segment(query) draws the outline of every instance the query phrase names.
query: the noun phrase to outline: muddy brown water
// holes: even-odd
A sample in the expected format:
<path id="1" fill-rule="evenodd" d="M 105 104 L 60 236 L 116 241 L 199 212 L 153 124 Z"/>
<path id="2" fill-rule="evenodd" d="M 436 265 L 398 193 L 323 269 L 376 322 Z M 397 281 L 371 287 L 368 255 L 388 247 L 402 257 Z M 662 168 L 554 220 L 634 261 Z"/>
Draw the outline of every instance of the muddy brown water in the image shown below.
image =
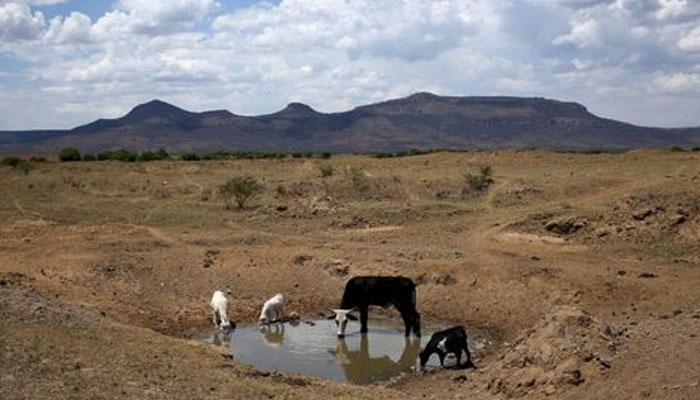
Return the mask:
<path id="1" fill-rule="evenodd" d="M 381 319 L 369 319 L 369 332 L 366 336 L 359 333 L 359 324 L 349 325 L 344 339 L 338 339 L 334 321 L 322 320 L 306 321 L 298 323 L 271 324 L 262 328 L 256 325 L 240 326 L 226 334 L 218 332 L 208 334 L 202 339 L 207 343 L 228 347 L 235 360 L 248 364 L 259 371 L 274 371 L 314 375 L 329 379 L 356 384 L 369 384 L 384 381 L 397 376 L 415 373 L 418 368 L 418 357 L 422 348 L 430 338 L 431 332 L 425 332 L 422 338 L 411 337 L 405 339 L 403 322 Z M 428 368 L 440 366 L 437 355 L 433 355 L 428 363 Z M 454 364 L 454 359 L 447 358 L 446 365 Z M 470 336 L 470 349 L 475 348 Z M 465 361 L 464 354 L 461 361 Z"/>

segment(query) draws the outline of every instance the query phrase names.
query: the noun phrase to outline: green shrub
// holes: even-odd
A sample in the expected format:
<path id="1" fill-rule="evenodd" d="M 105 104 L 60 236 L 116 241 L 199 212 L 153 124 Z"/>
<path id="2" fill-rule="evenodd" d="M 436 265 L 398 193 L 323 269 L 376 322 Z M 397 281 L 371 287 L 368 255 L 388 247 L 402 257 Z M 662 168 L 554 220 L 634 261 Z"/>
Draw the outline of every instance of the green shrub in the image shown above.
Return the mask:
<path id="1" fill-rule="evenodd" d="M 465 173 L 464 178 L 466 186 L 463 192 L 482 192 L 488 189 L 494 182 L 492 177 L 493 171 L 491 166 L 487 165 L 483 165 L 479 167 L 479 174 Z"/>
<path id="2" fill-rule="evenodd" d="M 369 187 L 368 181 L 363 168 L 359 166 L 354 166 L 347 169 L 346 172 L 347 177 L 349 178 L 352 185 L 356 190 L 361 192 L 367 190 Z"/>
<path id="3" fill-rule="evenodd" d="M 325 165 L 323 165 L 319 167 L 320 173 L 321 173 L 321 177 L 329 177 L 333 175 L 335 171 L 333 166 L 329 164 Z"/>
<path id="4" fill-rule="evenodd" d="M 292 157 L 295 158 L 301 158 L 303 156 L 302 153 L 292 153 Z"/>
<path id="5" fill-rule="evenodd" d="M 333 155 L 329 152 L 324 152 L 320 154 L 320 157 L 323 159 L 330 159 L 332 156 Z"/>
<path id="6" fill-rule="evenodd" d="M 33 156 L 31 157 L 30 157 L 29 161 L 32 162 L 36 163 L 45 162 L 47 161 L 45 157 L 37 156 Z"/>
<path id="7" fill-rule="evenodd" d="M 687 151 L 683 148 L 679 146 L 673 146 L 669 148 L 669 151 L 674 152 L 683 152 Z"/>
<path id="8" fill-rule="evenodd" d="M 34 166 L 28 162 L 20 158 L 12 156 L 4 157 L 0 163 L 2 165 L 8 166 L 21 171 L 26 174 L 34 168 Z"/>
<path id="9" fill-rule="evenodd" d="M 16 167 L 23 162 L 23 160 L 17 157 L 13 156 L 6 156 L 8 157 L 4 157 L 1 163 L 1 164 L 5 166 Z"/>
<path id="10" fill-rule="evenodd" d="M 144 151 L 138 154 L 136 160 L 139 161 L 144 162 L 153 161 L 158 159 L 156 153 L 149 150 L 148 151 Z"/>
<path id="11" fill-rule="evenodd" d="M 224 184 L 219 187 L 219 192 L 224 199 L 226 205 L 226 209 L 230 209 L 233 201 L 235 200 L 239 208 L 243 208 L 248 201 L 262 192 L 263 187 L 251 176 L 239 176 L 230 179 Z"/>
<path id="12" fill-rule="evenodd" d="M 700 151 L 700 146 L 695 146 L 697 147 L 693 147 L 691 150 L 691 151 L 696 152 Z"/>
<path id="13" fill-rule="evenodd" d="M 181 156 L 181 160 L 186 161 L 198 161 L 201 159 L 200 158 L 196 153 L 192 152 L 186 152 L 188 153 L 183 153 Z"/>
<path id="14" fill-rule="evenodd" d="M 85 154 L 83 157 L 83 161 L 96 161 L 97 159 L 97 157 L 95 155 L 91 154 Z"/>
<path id="15" fill-rule="evenodd" d="M 109 153 L 109 159 L 118 161 L 127 162 L 133 162 L 137 160 L 137 153 L 124 149 L 117 149 Z"/>
<path id="16" fill-rule="evenodd" d="M 69 162 L 80 161 L 81 159 L 81 155 L 79 151 L 77 149 L 73 148 L 63 148 L 59 153 L 59 159 L 63 162 Z"/>
<path id="17" fill-rule="evenodd" d="M 155 153 L 156 160 L 166 160 L 170 159 L 170 156 L 165 149 L 161 148 L 155 152 Z"/>

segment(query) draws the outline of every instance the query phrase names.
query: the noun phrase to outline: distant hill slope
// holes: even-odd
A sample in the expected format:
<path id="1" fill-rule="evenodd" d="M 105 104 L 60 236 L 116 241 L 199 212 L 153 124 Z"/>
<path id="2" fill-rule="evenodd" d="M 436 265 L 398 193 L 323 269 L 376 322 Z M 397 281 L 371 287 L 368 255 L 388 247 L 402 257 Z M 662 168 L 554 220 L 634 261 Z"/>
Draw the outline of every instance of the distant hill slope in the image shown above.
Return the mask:
<path id="1" fill-rule="evenodd" d="M 198 113 L 190 112 L 158 100 L 139 105 L 121 118 L 103 119 L 69 130 L 0 132 L 0 151 L 20 153 L 52 153 L 68 145 L 90 152 L 113 148 L 146 149 L 165 148 L 170 151 L 206 151 L 228 149 L 286 151 L 295 150 L 368 152 L 405 150 L 412 148 L 488 148 L 617 149 L 678 146 L 700 146 L 700 128 L 669 129 L 642 127 L 594 116 L 581 104 L 538 98 L 499 97 L 447 97 L 424 93 L 418 93 L 407 97 L 359 107 L 346 112 L 325 114 L 299 103 L 293 103 L 277 113 L 259 116 L 239 116 L 224 110 Z"/>

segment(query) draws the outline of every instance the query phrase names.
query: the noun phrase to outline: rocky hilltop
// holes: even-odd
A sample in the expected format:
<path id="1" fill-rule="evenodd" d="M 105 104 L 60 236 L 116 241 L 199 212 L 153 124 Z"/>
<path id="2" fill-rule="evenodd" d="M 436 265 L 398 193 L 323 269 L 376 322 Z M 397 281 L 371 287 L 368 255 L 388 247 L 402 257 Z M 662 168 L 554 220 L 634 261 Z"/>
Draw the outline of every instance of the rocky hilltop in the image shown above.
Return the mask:
<path id="1" fill-rule="evenodd" d="M 668 129 L 643 127 L 599 117 L 591 113 L 582 104 L 539 98 L 502 97 L 448 97 L 425 93 L 418 93 L 411 96 L 358 107 L 346 112 L 322 113 L 304 104 L 294 103 L 275 113 L 258 116 L 242 116 L 223 110 L 200 112 L 190 112 L 156 99 L 137 106 L 124 116 L 114 119 L 102 119 L 69 130 L 0 132 L 0 152 L 54 152 L 62 147 L 75 146 L 87 152 L 119 147 L 141 149 L 162 147 L 172 151 L 206 151 L 226 149 L 282 151 L 325 151 L 364 152 L 405 150 L 413 148 L 485 148 L 618 149 L 700 145 L 700 128 Z"/>

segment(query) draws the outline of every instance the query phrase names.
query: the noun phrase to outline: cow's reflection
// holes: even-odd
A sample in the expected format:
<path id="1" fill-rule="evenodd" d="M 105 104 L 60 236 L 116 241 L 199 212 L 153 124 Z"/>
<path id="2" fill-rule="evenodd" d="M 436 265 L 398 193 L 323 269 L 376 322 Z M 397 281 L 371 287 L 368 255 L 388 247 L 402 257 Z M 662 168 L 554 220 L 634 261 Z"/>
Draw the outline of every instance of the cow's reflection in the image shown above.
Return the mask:
<path id="1" fill-rule="evenodd" d="M 279 322 L 261 326 L 260 329 L 261 335 L 266 345 L 270 347 L 277 348 L 282 347 L 284 338 L 284 324 Z"/>
<path id="2" fill-rule="evenodd" d="M 217 331 L 214 335 L 212 339 L 212 343 L 217 346 L 223 346 L 227 345 L 230 341 L 230 335 L 232 331 Z"/>
<path id="3" fill-rule="evenodd" d="M 371 357 L 369 351 L 368 335 L 361 335 L 359 350 L 349 350 L 345 339 L 339 339 L 336 350 L 328 350 L 339 360 L 348 381 L 357 384 L 364 384 L 387 379 L 400 373 L 413 371 L 420 349 L 420 338 L 415 338 L 412 340 L 408 338 L 396 339 L 399 340 L 404 340 L 404 347 L 399 359 L 395 361 L 386 354 L 376 357 Z"/>

